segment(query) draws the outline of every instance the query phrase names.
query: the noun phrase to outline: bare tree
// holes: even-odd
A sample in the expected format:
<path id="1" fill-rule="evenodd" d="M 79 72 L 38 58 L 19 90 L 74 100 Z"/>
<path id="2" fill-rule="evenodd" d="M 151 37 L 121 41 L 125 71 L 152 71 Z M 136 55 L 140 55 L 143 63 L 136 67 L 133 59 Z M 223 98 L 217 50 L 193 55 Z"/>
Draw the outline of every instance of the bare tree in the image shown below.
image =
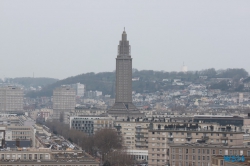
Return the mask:
<path id="1" fill-rule="evenodd" d="M 122 140 L 120 136 L 118 136 L 117 132 L 115 130 L 109 129 L 104 129 L 97 131 L 95 135 L 94 136 L 94 142 L 95 146 L 104 154 L 106 154 L 108 153 L 113 151 L 111 150 L 120 149 L 122 148 Z"/>
<path id="2" fill-rule="evenodd" d="M 117 166 L 117 165 L 122 166 L 129 166 L 133 165 L 134 162 L 131 156 L 129 156 L 125 151 L 121 151 L 122 150 L 118 151 L 114 151 L 110 153 L 105 156 L 105 160 L 104 165 Z"/>

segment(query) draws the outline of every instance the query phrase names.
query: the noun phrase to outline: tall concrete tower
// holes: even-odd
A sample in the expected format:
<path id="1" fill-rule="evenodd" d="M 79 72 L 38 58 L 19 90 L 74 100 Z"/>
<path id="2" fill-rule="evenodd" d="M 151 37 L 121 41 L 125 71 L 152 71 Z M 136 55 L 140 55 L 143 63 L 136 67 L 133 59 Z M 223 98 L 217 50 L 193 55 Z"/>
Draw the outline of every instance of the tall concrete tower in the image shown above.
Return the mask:
<path id="1" fill-rule="evenodd" d="M 135 117 L 142 116 L 138 110 L 134 105 L 132 102 L 132 60 L 130 52 L 131 51 L 130 47 L 129 42 L 127 39 L 127 35 L 124 28 L 124 30 L 122 34 L 122 38 L 118 46 L 118 54 L 116 60 L 116 88 L 115 103 L 111 109 L 109 110 L 109 114 L 111 114 L 117 116 L 131 116 Z"/>

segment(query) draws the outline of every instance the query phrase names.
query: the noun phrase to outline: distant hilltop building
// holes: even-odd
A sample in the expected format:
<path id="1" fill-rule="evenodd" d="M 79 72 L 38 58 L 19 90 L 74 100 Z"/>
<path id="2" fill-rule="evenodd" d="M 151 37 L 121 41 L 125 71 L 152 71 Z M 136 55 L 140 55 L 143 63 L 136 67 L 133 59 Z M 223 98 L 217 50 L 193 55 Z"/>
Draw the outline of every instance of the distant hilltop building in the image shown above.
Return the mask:
<path id="1" fill-rule="evenodd" d="M 22 89 L 18 87 L 14 86 L 6 86 L 4 87 L 0 87 L 0 112 L 3 113 L 23 113 L 23 98 L 24 94 Z"/>
<path id="2" fill-rule="evenodd" d="M 134 117 L 143 116 L 132 102 L 132 60 L 130 52 L 130 47 L 129 42 L 127 39 L 127 35 L 124 28 L 124 30 L 122 34 L 122 39 L 119 43 L 118 48 L 118 54 L 116 60 L 116 89 L 115 104 L 111 108 L 108 113 L 112 115 L 113 116 L 121 117 L 125 117 L 129 116 Z"/>
<path id="3" fill-rule="evenodd" d="M 76 92 L 76 96 L 82 97 L 83 95 L 84 97 L 85 89 L 85 85 L 80 83 L 75 83 L 77 84 L 72 84 L 71 86 Z"/>
<path id="4" fill-rule="evenodd" d="M 181 69 L 182 72 L 186 73 L 188 70 L 188 68 L 185 64 L 184 66 L 184 62 L 183 65 Z"/>

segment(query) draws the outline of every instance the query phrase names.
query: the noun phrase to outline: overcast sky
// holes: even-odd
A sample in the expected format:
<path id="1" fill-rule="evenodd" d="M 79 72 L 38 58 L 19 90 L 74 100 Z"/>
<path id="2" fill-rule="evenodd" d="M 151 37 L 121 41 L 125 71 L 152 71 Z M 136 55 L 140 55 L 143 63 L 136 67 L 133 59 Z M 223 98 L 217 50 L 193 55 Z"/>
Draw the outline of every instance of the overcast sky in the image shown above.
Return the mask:
<path id="1" fill-rule="evenodd" d="M 117 47 L 124 25 L 131 45 L 131 54 L 133 58 L 133 68 L 153 70 L 180 71 L 183 62 L 188 66 L 188 70 L 197 70 L 209 68 L 223 69 L 228 68 L 245 68 L 249 73 L 250 69 L 250 0 L 242 0 L 187 0 L 159 0 L 155 1 L 151 0 L 62 0 L 0 0 L 0 78 L 7 77 L 17 77 L 32 76 L 34 71 L 36 77 L 51 77 L 60 79 L 88 72 L 102 72 L 115 70 L 115 60 L 117 53 Z"/>

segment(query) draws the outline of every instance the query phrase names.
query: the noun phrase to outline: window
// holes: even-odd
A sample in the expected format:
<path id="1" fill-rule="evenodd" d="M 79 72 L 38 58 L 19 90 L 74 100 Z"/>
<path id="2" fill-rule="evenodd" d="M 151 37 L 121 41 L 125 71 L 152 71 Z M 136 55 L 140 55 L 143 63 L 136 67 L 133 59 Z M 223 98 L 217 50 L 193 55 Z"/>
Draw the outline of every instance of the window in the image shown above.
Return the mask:
<path id="1" fill-rule="evenodd" d="M 200 160 L 200 158 L 202 157 L 198 156 L 198 160 Z"/>
<path id="2" fill-rule="evenodd" d="M 176 132 L 176 135 L 178 135 L 178 132 Z"/>
<path id="3" fill-rule="evenodd" d="M 198 133 L 195 134 L 198 135 Z"/>
<path id="4" fill-rule="evenodd" d="M 195 153 L 195 149 L 192 149 L 192 152 Z"/>
<path id="5" fill-rule="evenodd" d="M 188 149 L 186 149 L 186 153 L 188 153 Z"/>
<path id="6" fill-rule="evenodd" d="M 219 153 L 220 154 L 222 154 L 222 150 L 220 148 Z"/>
<path id="7" fill-rule="evenodd" d="M 182 155 L 179 155 L 179 159 L 183 160 L 182 159 Z"/>
<path id="8" fill-rule="evenodd" d="M 172 155 L 172 159 L 175 159 L 175 155 Z"/>
<path id="9" fill-rule="evenodd" d="M 215 154 L 215 150 L 213 150 L 213 154 Z"/>
<path id="10" fill-rule="evenodd" d="M 217 136 L 219 136 L 219 133 L 217 133 Z"/>
<path id="11" fill-rule="evenodd" d="M 195 156 L 193 156 L 193 160 L 195 160 Z"/>
<path id="12" fill-rule="evenodd" d="M 205 156 L 204 157 L 203 155 L 202 160 L 205 160 Z"/>
<path id="13" fill-rule="evenodd" d="M 207 154 L 210 154 L 210 150 L 208 148 L 207 150 Z"/>
<path id="14" fill-rule="evenodd" d="M 184 135 L 184 132 L 182 132 L 182 135 Z"/>
<path id="15" fill-rule="evenodd" d="M 233 142 L 232 138 L 230 141 L 231 142 Z"/>
<path id="16" fill-rule="evenodd" d="M 200 153 L 200 149 L 198 149 L 198 153 Z"/>
<path id="17" fill-rule="evenodd" d="M 173 147 L 172 152 L 173 153 L 175 153 L 175 149 Z"/>
<path id="18" fill-rule="evenodd" d="M 179 153 L 182 153 L 182 149 L 180 147 L 179 149 Z"/>
<path id="19" fill-rule="evenodd" d="M 224 164 L 223 160 L 220 160 L 220 166 L 223 166 Z"/>
<path id="20" fill-rule="evenodd" d="M 186 155 L 186 160 L 188 160 L 188 155 Z"/>
<path id="21" fill-rule="evenodd" d="M 213 133 L 211 133 L 211 136 L 213 136 Z"/>
<path id="22" fill-rule="evenodd" d="M 207 160 L 210 160 L 210 156 L 207 156 Z"/>
<path id="23" fill-rule="evenodd" d="M 230 134 L 230 136 L 233 136 L 233 134 Z"/>

